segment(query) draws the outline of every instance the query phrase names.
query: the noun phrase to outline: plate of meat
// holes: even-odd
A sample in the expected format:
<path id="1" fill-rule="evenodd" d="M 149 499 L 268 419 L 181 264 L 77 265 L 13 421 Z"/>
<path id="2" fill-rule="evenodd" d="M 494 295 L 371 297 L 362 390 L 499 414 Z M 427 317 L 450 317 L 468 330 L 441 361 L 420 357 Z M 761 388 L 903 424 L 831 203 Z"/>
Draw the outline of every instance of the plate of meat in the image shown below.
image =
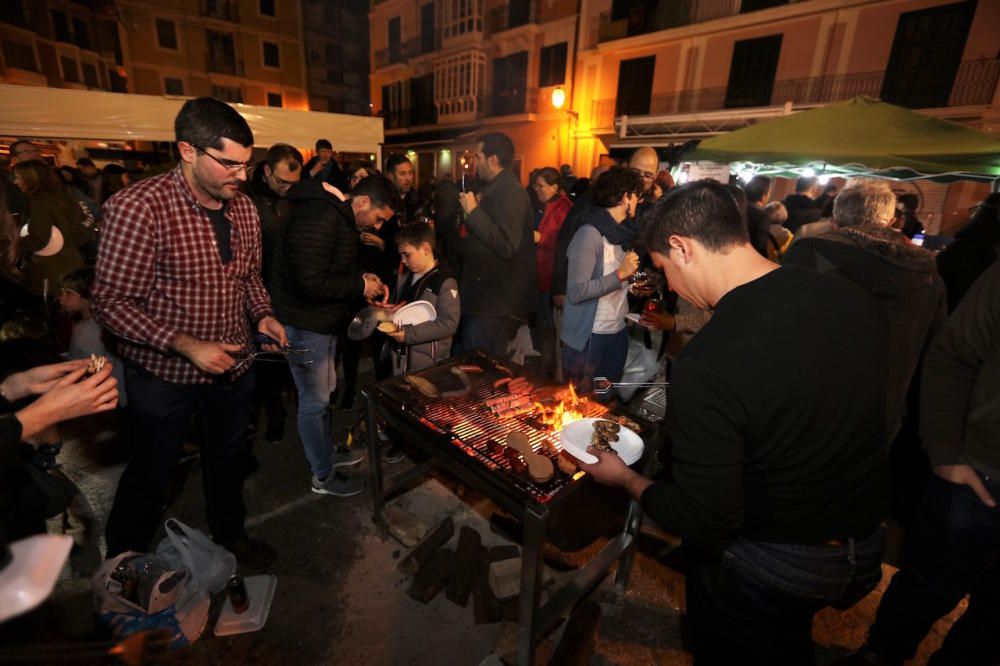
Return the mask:
<path id="1" fill-rule="evenodd" d="M 643 440 L 633 431 L 611 420 L 595 418 L 584 418 L 570 423 L 563 428 L 560 435 L 560 444 L 565 451 L 584 463 L 596 463 L 598 459 L 586 450 L 590 446 L 615 453 L 628 465 L 632 465 L 641 458 L 644 448 Z"/>

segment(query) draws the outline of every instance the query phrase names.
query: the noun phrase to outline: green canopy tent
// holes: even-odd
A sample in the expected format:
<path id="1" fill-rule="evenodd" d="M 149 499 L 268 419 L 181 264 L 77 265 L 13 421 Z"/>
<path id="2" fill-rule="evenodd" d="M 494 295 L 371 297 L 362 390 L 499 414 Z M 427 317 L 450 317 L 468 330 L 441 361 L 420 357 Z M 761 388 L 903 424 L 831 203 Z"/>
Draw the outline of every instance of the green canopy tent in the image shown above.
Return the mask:
<path id="1" fill-rule="evenodd" d="M 1000 139 L 990 134 L 861 95 L 851 100 L 797 113 L 704 140 L 685 159 L 725 163 L 744 162 L 757 166 L 756 172 L 795 176 L 808 167 L 817 174 L 842 175 L 867 175 L 904 180 L 927 178 L 940 181 L 966 179 L 990 182 L 1000 178 Z"/>

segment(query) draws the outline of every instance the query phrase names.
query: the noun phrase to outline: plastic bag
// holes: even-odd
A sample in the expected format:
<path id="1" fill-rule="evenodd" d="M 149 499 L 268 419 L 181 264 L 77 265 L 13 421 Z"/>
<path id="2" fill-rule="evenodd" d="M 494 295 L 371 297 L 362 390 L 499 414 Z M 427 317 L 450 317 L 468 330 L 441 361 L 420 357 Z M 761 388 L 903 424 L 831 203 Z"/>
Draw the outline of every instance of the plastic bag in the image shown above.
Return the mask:
<path id="1" fill-rule="evenodd" d="M 155 577 L 154 585 L 156 589 L 149 591 L 150 607 L 156 612 L 148 612 L 135 602 L 122 596 L 123 588 L 112 576 L 119 564 L 126 560 L 133 561 L 137 559 L 149 560 L 163 568 L 164 564 L 151 556 L 133 552 L 127 552 L 104 562 L 92 579 L 99 621 L 109 627 L 115 637 L 121 639 L 139 631 L 154 630 L 167 630 L 171 637 L 171 649 L 177 649 L 195 641 L 202 634 L 207 623 L 210 606 L 210 599 L 207 593 L 193 585 L 186 575 L 178 584 L 172 575 L 178 572 L 165 571 Z M 172 581 L 172 585 L 164 585 L 165 581 Z"/>
<path id="2" fill-rule="evenodd" d="M 175 519 L 171 518 L 164 522 L 168 538 L 161 541 L 156 550 L 156 557 L 165 563 L 169 568 L 186 570 L 191 576 L 193 584 L 211 594 L 221 591 L 230 577 L 235 573 L 237 564 L 235 556 L 226 549 L 210 540 L 205 534 Z"/>

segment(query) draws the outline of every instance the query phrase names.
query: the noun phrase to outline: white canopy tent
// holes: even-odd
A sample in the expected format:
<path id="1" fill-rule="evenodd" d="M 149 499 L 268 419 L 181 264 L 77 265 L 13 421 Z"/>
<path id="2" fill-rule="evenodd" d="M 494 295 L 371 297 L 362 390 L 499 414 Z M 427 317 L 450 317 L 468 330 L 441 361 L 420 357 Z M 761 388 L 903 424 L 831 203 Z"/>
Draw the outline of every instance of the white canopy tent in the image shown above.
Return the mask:
<path id="1" fill-rule="evenodd" d="M 174 141 L 174 118 L 185 100 L 180 98 L 0 84 L 0 136 L 109 141 Z M 379 155 L 384 136 L 382 118 L 290 110 L 241 104 L 231 104 L 252 127 L 256 146 L 265 147 L 281 141 L 302 148 L 312 148 L 318 138 L 328 138 L 339 151 Z"/>

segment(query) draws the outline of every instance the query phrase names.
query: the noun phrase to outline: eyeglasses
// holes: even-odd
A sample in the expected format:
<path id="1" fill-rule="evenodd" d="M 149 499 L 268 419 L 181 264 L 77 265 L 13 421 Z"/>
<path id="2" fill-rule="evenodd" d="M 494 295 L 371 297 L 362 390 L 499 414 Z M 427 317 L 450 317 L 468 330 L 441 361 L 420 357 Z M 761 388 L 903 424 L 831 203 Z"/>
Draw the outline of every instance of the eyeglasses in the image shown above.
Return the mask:
<path id="1" fill-rule="evenodd" d="M 246 162 L 238 162 L 214 156 L 204 148 L 194 144 L 189 144 L 198 151 L 206 155 L 226 169 L 229 173 L 234 174 L 242 170 L 248 173 L 253 168 L 254 164 L 253 159 Z"/>
<path id="2" fill-rule="evenodd" d="M 645 180 L 651 181 L 656 179 L 656 174 L 651 172 L 645 171 L 641 171 L 636 168 L 632 168 L 631 170 L 642 177 Z"/>

